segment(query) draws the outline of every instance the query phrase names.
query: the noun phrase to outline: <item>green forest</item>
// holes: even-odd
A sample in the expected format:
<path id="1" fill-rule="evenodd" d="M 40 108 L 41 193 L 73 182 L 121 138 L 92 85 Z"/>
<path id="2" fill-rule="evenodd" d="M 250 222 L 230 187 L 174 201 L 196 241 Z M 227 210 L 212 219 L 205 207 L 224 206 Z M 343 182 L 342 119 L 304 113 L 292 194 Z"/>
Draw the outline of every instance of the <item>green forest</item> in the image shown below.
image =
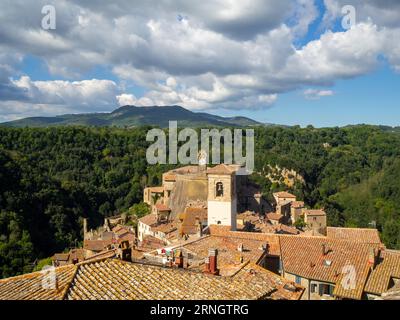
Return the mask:
<path id="1" fill-rule="evenodd" d="M 77 127 L 35 128 L 10 128 L 0 127 L 0 277 L 7 277 L 32 271 L 37 261 L 80 244 L 82 240 L 82 218 L 89 218 L 89 224 L 94 227 L 101 224 L 104 217 L 124 212 L 142 200 L 143 187 L 161 184 L 161 174 L 172 167 L 163 165 L 148 165 L 146 161 L 146 150 L 150 143 L 146 141 L 146 134 L 150 127 L 141 127 L 129 129 Z M 260 185 L 265 196 L 271 198 L 271 192 L 288 189 L 282 182 L 271 183 L 266 177 L 270 170 L 268 165 L 293 169 L 304 178 L 305 184 L 299 181 L 289 190 L 295 194 L 311 208 L 324 208 L 328 215 L 328 224 L 334 226 L 361 227 L 377 227 L 387 247 L 400 249 L 400 131 L 391 128 L 361 125 L 341 128 L 329 128 L 262 126 L 255 128 L 255 158 L 256 171 L 251 178 Z"/>

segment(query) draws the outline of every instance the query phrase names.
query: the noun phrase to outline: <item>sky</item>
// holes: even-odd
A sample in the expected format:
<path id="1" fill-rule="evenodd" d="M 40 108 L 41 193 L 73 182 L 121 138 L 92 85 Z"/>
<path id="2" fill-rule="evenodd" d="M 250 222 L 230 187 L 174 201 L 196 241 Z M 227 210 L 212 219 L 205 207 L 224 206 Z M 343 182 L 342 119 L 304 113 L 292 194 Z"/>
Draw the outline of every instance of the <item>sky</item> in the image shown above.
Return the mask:
<path id="1" fill-rule="evenodd" d="M 1 0 L 0 5 L 0 123 L 31 116 L 51 116 L 68 113 L 109 112 L 123 105 L 148 106 L 180 105 L 193 111 L 203 111 L 224 116 L 246 116 L 262 122 L 290 125 L 339 126 L 362 123 L 400 126 L 400 0 L 207 0 L 201 1 L 173 0 L 150 0 L 146 1 L 124 0 Z"/>

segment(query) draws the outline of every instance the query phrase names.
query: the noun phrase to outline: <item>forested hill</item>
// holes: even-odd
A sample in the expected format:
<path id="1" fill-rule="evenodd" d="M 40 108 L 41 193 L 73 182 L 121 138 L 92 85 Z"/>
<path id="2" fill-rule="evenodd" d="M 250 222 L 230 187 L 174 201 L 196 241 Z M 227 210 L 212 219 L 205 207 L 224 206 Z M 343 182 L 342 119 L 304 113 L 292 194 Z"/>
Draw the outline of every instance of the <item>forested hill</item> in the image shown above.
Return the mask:
<path id="1" fill-rule="evenodd" d="M 168 127 L 170 120 L 178 121 L 178 125 L 182 127 L 221 126 L 238 126 L 261 125 L 261 123 L 245 117 L 223 117 L 205 113 L 196 113 L 179 106 L 159 106 L 145 107 L 125 106 L 117 109 L 110 113 L 99 113 L 77 114 L 62 115 L 53 117 L 32 117 L 4 123 L 0 123 L 0 126 L 17 127 L 42 127 L 65 126 L 76 126 L 80 125 L 84 126 L 103 127 L 107 126 L 127 128 L 143 125 L 150 125 L 162 127 Z"/>
<path id="2" fill-rule="evenodd" d="M 22 129 L 2 127 L 0 134 L 0 276 L 5 277 L 32 270 L 33 260 L 46 257 L 81 242 L 82 217 L 88 217 L 92 226 L 102 223 L 102 217 L 125 211 L 133 205 L 141 201 L 143 186 L 161 184 L 161 175 L 168 167 L 148 165 L 145 158 L 147 143 L 145 138 L 148 128 L 144 127 L 129 129 L 106 128 L 60 127 L 41 129 L 26 128 Z M 268 165 L 293 169 L 305 179 L 305 184 L 299 182 L 290 190 L 304 200 L 308 206 L 326 208 L 330 225 L 368 227 L 374 220 L 387 246 L 400 249 L 400 132 L 385 127 L 361 126 L 323 129 L 291 127 L 259 127 L 255 129 L 256 139 L 256 168 L 259 173 L 252 177 L 263 187 L 263 192 L 268 198 L 274 191 L 286 189 L 282 182 L 271 183 L 265 176 L 270 170 Z"/>

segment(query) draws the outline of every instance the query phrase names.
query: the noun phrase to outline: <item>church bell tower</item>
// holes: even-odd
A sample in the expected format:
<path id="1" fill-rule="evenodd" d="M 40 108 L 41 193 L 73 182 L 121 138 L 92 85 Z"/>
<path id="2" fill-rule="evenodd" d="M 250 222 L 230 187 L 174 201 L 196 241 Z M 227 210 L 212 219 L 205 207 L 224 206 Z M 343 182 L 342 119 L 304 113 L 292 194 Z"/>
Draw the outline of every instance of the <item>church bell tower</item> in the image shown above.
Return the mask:
<path id="1" fill-rule="evenodd" d="M 225 164 L 221 164 L 207 170 L 208 184 L 208 225 L 218 225 L 231 226 L 231 230 L 236 230 L 237 201 L 236 196 L 235 175 L 235 171 Z"/>

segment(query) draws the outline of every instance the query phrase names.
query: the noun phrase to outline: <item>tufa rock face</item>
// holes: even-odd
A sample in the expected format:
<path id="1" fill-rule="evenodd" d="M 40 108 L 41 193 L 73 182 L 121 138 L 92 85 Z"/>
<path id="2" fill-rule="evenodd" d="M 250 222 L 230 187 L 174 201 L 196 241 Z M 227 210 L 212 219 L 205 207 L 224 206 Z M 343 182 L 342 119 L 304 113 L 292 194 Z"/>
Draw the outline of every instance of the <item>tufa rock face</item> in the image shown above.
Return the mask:
<path id="1" fill-rule="evenodd" d="M 207 203 L 208 186 L 206 177 L 197 176 L 193 177 L 179 177 L 176 182 L 173 191 L 172 189 L 171 197 L 169 202 L 169 206 L 171 209 L 171 216 L 176 217 L 179 213 L 183 212 L 189 203 L 200 202 Z"/>

